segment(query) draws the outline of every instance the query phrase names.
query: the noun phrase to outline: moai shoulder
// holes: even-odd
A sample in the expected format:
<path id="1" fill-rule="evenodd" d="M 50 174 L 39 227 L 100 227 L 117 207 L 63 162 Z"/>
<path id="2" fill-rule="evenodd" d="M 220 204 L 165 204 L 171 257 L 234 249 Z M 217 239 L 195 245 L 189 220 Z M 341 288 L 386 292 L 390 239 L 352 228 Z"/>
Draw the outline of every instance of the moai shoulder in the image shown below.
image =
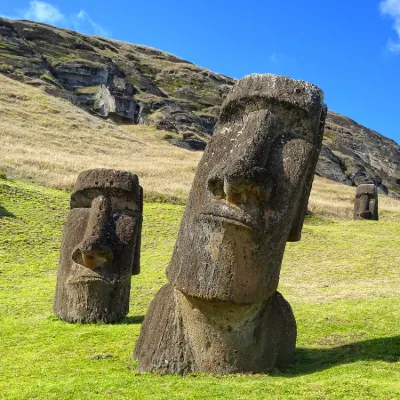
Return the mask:
<path id="1" fill-rule="evenodd" d="M 128 314 L 131 280 L 131 276 L 140 273 L 140 244 L 142 220 L 143 194 L 136 175 L 128 172 L 109 169 L 91 169 L 79 174 L 71 196 L 69 212 L 63 234 L 54 305 L 54 312 L 60 318 L 69 322 L 80 322 L 84 323 L 100 321 L 114 322 Z"/>

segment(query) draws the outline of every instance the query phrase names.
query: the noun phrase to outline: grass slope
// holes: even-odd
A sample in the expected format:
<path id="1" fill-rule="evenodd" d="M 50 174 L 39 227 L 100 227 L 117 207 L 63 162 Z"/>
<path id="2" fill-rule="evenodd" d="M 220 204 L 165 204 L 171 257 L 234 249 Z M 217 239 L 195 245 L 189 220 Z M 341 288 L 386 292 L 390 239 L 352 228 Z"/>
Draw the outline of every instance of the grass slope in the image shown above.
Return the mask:
<path id="1" fill-rule="evenodd" d="M 117 125 L 86 113 L 66 100 L 48 95 L 44 88 L 36 88 L 11 79 L 0 74 L 0 144 L 2 155 L 0 163 L 0 171 L 14 178 L 20 178 L 43 185 L 58 188 L 71 188 L 79 172 L 86 169 L 102 167 L 134 171 L 139 177 L 148 199 L 161 199 L 183 203 L 192 182 L 195 168 L 202 154 L 185 150 L 171 145 L 164 139 L 169 133 L 145 125 Z"/>
<path id="2" fill-rule="evenodd" d="M 202 156 L 201 152 L 192 152 L 173 146 L 164 140 L 165 136 L 174 134 L 157 130 L 150 126 L 138 125 L 116 125 L 91 115 L 67 101 L 47 94 L 45 88 L 38 88 L 18 82 L 0 74 L 0 147 L 2 154 L 0 161 L 0 171 L 10 177 L 22 179 L 45 186 L 68 189 L 72 187 L 79 172 L 85 169 L 100 167 L 122 169 L 134 172 L 139 176 L 146 199 L 184 204 L 192 182 L 197 164 Z M 346 186 L 316 177 L 310 199 L 309 208 L 315 214 L 338 218 L 351 218 L 355 193 L 355 188 Z M 382 195 L 380 201 L 380 218 L 390 220 L 400 217 L 400 202 Z"/>
<path id="3" fill-rule="evenodd" d="M 62 227 L 67 213 L 69 196 L 64 192 L 29 184 L 0 179 L 0 397 L 6 399 L 171 399 L 386 399 L 398 399 L 400 395 L 400 297 L 399 289 L 400 241 L 400 223 L 397 218 L 386 222 L 351 222 L 312 218 L 305 225 L 301 242 L 288 244 L 282 269 L 280 290 L 291 303 L 298 323 L 297 363 L 285 371 L 276 370 L 270 375 L 209 376 L 200 374 L 185 376 L 160 376 L 137 373 L 131 356 L 143 316 L 154 294 L 166 280 L 164 270 L 170 258 L 183 206 L 146 202 L 144 212 L 142 274 L 132 279 L 130 315 L 118 324 L 71 325 L 58 320 L 51 314 Z"/>

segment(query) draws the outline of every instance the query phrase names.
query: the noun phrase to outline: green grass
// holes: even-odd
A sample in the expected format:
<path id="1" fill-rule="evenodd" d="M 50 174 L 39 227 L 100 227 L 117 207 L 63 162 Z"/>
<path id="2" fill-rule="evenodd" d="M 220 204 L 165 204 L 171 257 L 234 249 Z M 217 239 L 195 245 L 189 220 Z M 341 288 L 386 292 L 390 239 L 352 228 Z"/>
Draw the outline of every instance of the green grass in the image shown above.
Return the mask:
<path id="1" fill-rule="evenodd" d="M 40 80 L 41 79 L 48 82 L 53 84 L 63 89 L 63 87 L 54 77 L 49 74 L 45 73 L 40 76 Z"/>
<path id="2" fill-rule="evenodd" d="M 82 94 L 93 95 L 99 92 L 100 86 L 87 86 L 85 87 L 80 87 L 76 89 L 75 88 L 75 93 L 78 94 Z"/>
<path id="3" fill-rule="evenodd" d="M 119 324 L 72 325 L 58 320 L 51 313 L 62 228 L 68 209 L 69 193 L 0 178 L 0 398 L 13 399 L 306 399 L 398 399 L 400 395 L 400 310 L 399 276 L 400 254 L 400 222 L 334 222 L 321 218 L 311 218 L 305 223 L 302 241 L 288 244 L 283 264 L 280 289 L 292 305 L 298 324 L 297 362 L 293 367 L 267 375 L 210 376 L 196 373 L 185 377 L 142 374 L 135 371 L 136 362 L 130 359 L 143 316 L 154 294 L 166 280 L 164 272 L 173 248 L 183 207 L 178 205 L 145 203 L 142 257 L 142 273 L 132 278 L 131 313 Z"/>

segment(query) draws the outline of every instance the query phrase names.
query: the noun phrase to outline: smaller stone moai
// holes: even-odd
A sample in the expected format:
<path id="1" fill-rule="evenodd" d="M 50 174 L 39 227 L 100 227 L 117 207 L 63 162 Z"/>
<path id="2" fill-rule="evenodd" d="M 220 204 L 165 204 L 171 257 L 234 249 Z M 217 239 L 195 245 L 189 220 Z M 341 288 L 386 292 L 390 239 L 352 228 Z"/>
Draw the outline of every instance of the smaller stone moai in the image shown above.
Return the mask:
<path id="1" fill-rule="evenodd" d="M 373 184 L 362 184 L 357 187 L 354 205 L 354 209 L 353 218 L 355 220 L 365 219 L 370 220 L 378 220 L 378 195 L 376 186 Z"/>
<path id="2" fill-rule="evenodd" d="M 140 253 L 143 199 L 143 193 L 136 175 L 128 172 L 109 169 L 91 169 L 79 174 L 70 199 L 70 209 L 64 229 L 62 241 L 54 306 L 54 312 L 60 319 L 70 322 L 88 323 L 100 321 L 112 323 L 127 315 L 129 307 L 131 276 L 140 273 Z"/>

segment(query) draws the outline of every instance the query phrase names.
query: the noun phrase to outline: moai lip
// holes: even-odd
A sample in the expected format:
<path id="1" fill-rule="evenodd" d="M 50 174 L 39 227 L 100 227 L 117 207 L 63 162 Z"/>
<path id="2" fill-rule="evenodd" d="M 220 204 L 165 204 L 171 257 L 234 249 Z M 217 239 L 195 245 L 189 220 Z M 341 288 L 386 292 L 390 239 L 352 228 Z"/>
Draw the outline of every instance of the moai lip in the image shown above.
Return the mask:
<path id="1" fill-rule="evenodd" d="M 80 173 L 71 195 L 70 209 L 64 229 L 57 280 L 56 294 L 54 301 L 54 313 L 63 321 L 85 323 L 103 321 L 109 323 L 117 321 L 128 313 L 131 281 L 131 276 L 140 273 L 140 250 L 143 202 L 143 195 L 137 176 L 129 172 L 109 169 L 92 169 Z"/>
<path id="2" fill-rule="evenodd" d="M 139 361 L 138 369 L 171 373 L 185 373 L 197 371 L 221 374 L 236 372 L 261 372 L 293 362 L 296 338 L 296 324 L 290 305 L 277 291 L 280 269 L 286 241 L 299 241 L 316 164 L 321 146 L 326 111 L 321 90 L 312 84 L 270 74 L 246 76 L 236 84 L 224 102 L 216 128 L 197 169 L 170 264 L 167 270 L 168 283 L 156 295 L 145 318 L 134 354 Z"/>
<path id="3" fill-rule="evenodd" d="M 378 221 L 379 218 L 378 213 L 378 194 L 376 186 L 373 184 L 362 184 L 357 187 L 356 192 L 354 206 L 353 220 L 362 220 L 360 219 L 374 220 Z"/>

